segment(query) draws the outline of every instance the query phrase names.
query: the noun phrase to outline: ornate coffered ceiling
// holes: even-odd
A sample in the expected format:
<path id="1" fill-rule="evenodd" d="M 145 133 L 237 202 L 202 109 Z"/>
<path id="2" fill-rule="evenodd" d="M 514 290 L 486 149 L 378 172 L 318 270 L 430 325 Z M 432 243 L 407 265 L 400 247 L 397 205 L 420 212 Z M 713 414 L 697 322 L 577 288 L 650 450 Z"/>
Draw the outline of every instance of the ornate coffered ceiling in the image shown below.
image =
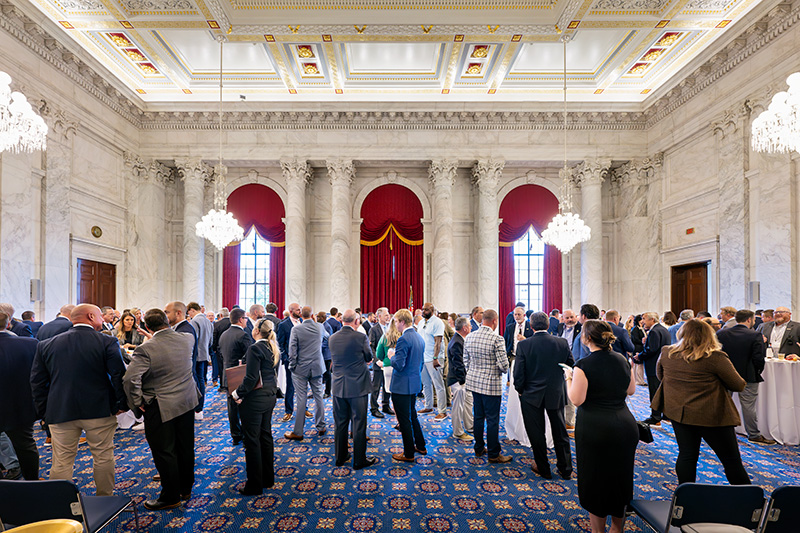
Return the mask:
<path id="1" fill-rule="evenodd" d="M 18 0 L 35 6 L 94 58 L 145 103 L 206 102 L 218 100 L 219 35 L 225 35 L 223 80 L 226 100 L 310 102 L 315 101 L 419 101 L 544 102 L 561 100 L 563 54 L 559 33 L 571 35 L 567 50 L 569 94 L 571 102 L 642 102 L 756 6 L 775 0 Z"/>

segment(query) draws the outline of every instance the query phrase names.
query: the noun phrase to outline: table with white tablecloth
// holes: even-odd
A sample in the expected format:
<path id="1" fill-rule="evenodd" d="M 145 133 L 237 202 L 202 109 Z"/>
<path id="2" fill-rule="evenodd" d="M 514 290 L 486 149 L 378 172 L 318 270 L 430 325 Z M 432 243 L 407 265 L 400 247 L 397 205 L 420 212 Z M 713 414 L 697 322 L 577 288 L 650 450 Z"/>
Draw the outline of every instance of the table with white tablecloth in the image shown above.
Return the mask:
<path id="1" fill-rule="evenodd" d="M 521 410 L 521 406 L 518 393 L 513 385 L 513 366 L 509 373 L 509 377 L 511 384 L 508 389 L 508 397 L 505 421 L 505 429 L 507 438 L 518 441 L 522 445 L 526 447 L 530 447 L 530 443 L 525 428 Z M 549 417 L 545 415 L 545 435 L 548 448 L 553 448 L 554 446 Z"/>
<path id="2" fill-rule="evenodd" d="M 760 384 L 756 406 L 759 429 L 763 436 L 775 440 L 784 445 L 800 445 L 800 362 L 793 362 L 775 359 L 767 359 L 762 376 L 764 381 Z M 741 409 L 738 399 L 738 394 L 734 394 L 734 401 L 741 415 Z M 737 433 L 745 434 L 743 426 L 736 427 Z"/>

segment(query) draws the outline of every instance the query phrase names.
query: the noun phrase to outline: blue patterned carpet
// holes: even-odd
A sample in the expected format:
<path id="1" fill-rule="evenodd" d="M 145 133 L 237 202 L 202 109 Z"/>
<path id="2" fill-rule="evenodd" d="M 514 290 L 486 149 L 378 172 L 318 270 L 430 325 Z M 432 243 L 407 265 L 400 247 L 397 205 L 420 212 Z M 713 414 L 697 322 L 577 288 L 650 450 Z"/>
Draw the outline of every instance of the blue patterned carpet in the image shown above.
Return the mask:
<path id="1" fill-rule="evenodd" d="M 252 530 L 281 532 L 320 531 L 364 533 L 378 531 L 469 532 L 590 531 L 588 516 L 579 506 L 576 481 L 544 480 L 530 471 L 530 450 L 504 439 L 502 452 L 515 458 L 506 465 L 487 464 L 486 457 L 475 458 L 470 445 L 453 440 L 450 418 L 436 423 L 431 416 L 421 416 L 430 454 L 416 459 L 416 464 L 392 462 L 390 454 L 402 451 L 400 433 L 393 431 L 394 416 L 380 420 L 370 417 L 368 454 L 380 458 L 377 466 L 356 472 L 349 467 L 336 467 L 333 458 L 332 414 L 326 414 L 332 431 L 319 439 L 308 420 L 306 438 L 303 442 L 288 441 L 282 437 L 293 425 L 277 421 L 283 413 L 282 399 L 275 410 L 273 430 L 276 437 L 276 485 L 260 497 L 241 497 L 237 491 L 246 480 L 243 446 L 232 447 L 227 427 L 224 396 L 214 388 L 208 388 L 205 420 L 196 424 L 196 482 L 192 498 L 184 506 L 170 511 L 150 512 L 140 507 L 140 527 L 144 532 L 185 531 L 203 532 Z M 637 497 L 668 499 L 676 486 L 674 467 L 677 450 L 669 423 L 654 431 L 655 443 L 638 446 L 635 482 Z M 161 485 L 150 480 L 156 472 L 142 431 L 118 430 L 116 437 L 116 491 L 142 500 L 156 497 Z M 751 480 L 769 491 L 782 484 L 800 484 L 800 450 L 796 447 L 760 447 L 740 438 L 740 449 Z M 725 483 L 722 468 L 709 448 L 703 446 L 698 473 L 698 482 Z M 89 449 L 82 445 L 76 464 L 77 483 L 88 493 L 94 493 Z M 633 401 L 636 418 L 644 418 L 647 403 L 647 387 L 639 387 Z M 126 513 L 110 527 L 124 532 L 134 530 L 133 515 Z M 44 476 L 49 471 L 50 449 L 43 446 L 44 433 L 38 432 Z M 626 522 L 626 531 L 647 530 L 637 518 Z"/>

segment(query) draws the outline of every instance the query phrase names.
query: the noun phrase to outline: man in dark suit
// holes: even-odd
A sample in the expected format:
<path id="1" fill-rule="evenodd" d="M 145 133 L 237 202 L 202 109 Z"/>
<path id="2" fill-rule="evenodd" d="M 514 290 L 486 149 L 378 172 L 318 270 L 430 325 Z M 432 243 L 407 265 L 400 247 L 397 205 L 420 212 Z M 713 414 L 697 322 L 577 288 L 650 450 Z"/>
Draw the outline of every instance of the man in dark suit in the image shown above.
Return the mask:
<path id="1" fill-rule="evenodd" d="M 244 310 L 235 307 L 230 313 L 230 327 L 220 335 L 219 348 L 223 362 L 223 368 L 229 368 L 240 365 L 250 345 L 254 342 L 252 336 L 248 335 L 244 329 L 247 318 Z M 230 430 L 234 445 L 238 445 L 243 439 L 239 414 L 238 404 L 229 394 L 227 398 L 227 408 Z M 223 375 L 221 386 L 227 390 L 227 376 Z"/>
<path id="2" fill-rule="evenodd" d="M 373 417 L 380 418 L 385 418 L 383 413 L 394 415 L 394 411 L 390 408 L 390 400 L 391 394 L 386 391 L 384 387 L 384 374 L 381 368 L 377 366 L 376 359 L 373 359 L 372 391 L 370 397 L 370 410 Z M 386 307 L 381 307 L 376 312 L 377 322 L 369 331 L 368 335 L 370 346 L 373 354 L 377 354 L 377 347 L 381 338 L 388 329 L 388 325 L 391 317 Z M 383 397 L 382 406 L 382 412 L 379 410 L 378 397 L 382 392 Z"/>
<path id="3" fill-rule="evenodd" d="M 161 493 L 157 499 L 144 501 L 144 507 L 153 511 L 178 507 L 182 500 L 189 500 L 194 480 L 194 409 L 197 405 L 199 393 L 194 378 L 194 368 L 191 362 L 191 352 L 195 343 L 194 337 L 187 333 L 174 331 L 169 327 L 167 315 L 159 309 L 150 309 L 145 313 L 144 320 L 149 331 L 153 332 L 153 338 L 134 349 L 132 361 L 124 376 L 124 386 L 129 406 L 144 413 L 145 435 L 153 456 L 153 460 L 161 478 Z"/>
<path id="4" fill-rule="evenodd" d="M 524 307 L 516 307 L 512 313 L 513 318 L 512 323 L 506 325 L 503 336 L 505 343 L 507 355 L 510 364 L 514 361 L 515 353 L 518 342 L 532 336 L 534 332 L 526 318 Z"/>
<path id="5" fill-rule="evenodd" d="M 101 308 L 101 310 L 103 319 L 102 330 L 107 331 L 114 331 L 114 324 L 116 320 L 115 310 L 109 306 L 105 306 Z"/>
<path id="6" fill-rule="evenodd" d="M 765 347 L 762 335 L 752 329 L 754 321 L 754 312 L 747 309 L 740 309 L 733 315 L 737 325 L 719 330 L 717 336 L 722 346 L 723 351 L 727 354 L 740 376 L 746 381 L 745 389 L 737 393 L 740 401 L 744 426 L 750 441 L 758 444 L 773 445 L 775 441 L 764 437 L 759 430 L 756 407 L 759 383 L 763 381 L 761 375 L 765 366 Z"/>
<path id="7" fill-rule="evenodd" d="M 657 376 L 656 370 L 657 362 L 663 347 L 670 344 L 670 335 L 666 328 L 658 322 L 658 314 L 654 312 L 647 312 L 642 315 L 642 324 L 647 334 L 644 348 L 642 352 L 634 356 L 634 361 L 643 363 L 648 384 L 649 396 L 651 403 L 660 385 L 660 381 Z M 656 426 L 660 426 L 662 416 L 660 412 L 651 409 L 651 415 L 642 422 Z"/>
<path id="8" fill-rule="evenodd" d="M 252 330 L 258 321 L 266 316 L 266 311 L 263 305 L 258 304 L 254 304 L 250 306 L 250 307 L 247 315 L 248 319 L 244 329 L 248 334 L 252 334 Z"/>
<path id="9" fill-rule="evenodd" d="M 278 309 L 276 303 L 269 302 L 265 307 L 265 311 L 266 313 L 264 317 L 272 322 L 274 327 L 273 328 L 277 327 L 281 320 L 277 317 L 275 313 L 276 313 Z"/>
<path id="10" fill-rule="evenodd" d="M 198 355 L 197 334 L 194 328 L 186 318 L 186 306 L 183 302 L 175 301 L 167 304 L 164 310 L 170 326 L 173 330 L 191 335 L 194 341 L 193 348 L 191 354 L 191 360 L 193 369 L 196 363 Z"/>
<path id="11" fill-rule="evenodd" d="M 39 329 L 36 337 L 40 342 L 51 338 L 72 328 L 71 315 L 75 307 L 74 305 L 68 304 L 61 307 L 59 314 L 55 319 L 42 325 Z"/>
<path id="12" fill-rule="evenodd" d="M 334 333 L 338 332 L 342 327 L 342 323 L 337 319 L 339 312 L 336 307 L 332 307 L 329 312 L 330 315 L 326 322 L 331 328 Z"/>
<path id="13" fill-rule="evenodd" d="M 572 464 L 569 437 L 567 431 L 564 413 L 567 394 L 563 371 L 559 364 L 574 365 L 573 356 L 565 339 L 548 334 L 549 322 L 547 315 L 541 312 L 534 312 L 531 317 L 531 327 L 535 332 L 533 336 L 520 342 L 517 347 L 517 354 L 514 371 L 514 386 L 520 396 L 521 411 L 535 462 L 530 468 L 547 480 L 552 477 L 550 466 L 547 457 L 544 416 L 546 412 L 550 421 L 557 461 L 557 469 L 562 479 L 570 479 L 572 474 Z"/>
<path id="14" fill-rule="evenodd" d="M 348 429 L 352 421 L 353 447 L 353 468 L 357 470 L 371 466 L 377 462 L 377 458 L 366 456 L 367 437 L 366 433 L 368 396 L 372 390 L 368 367 L 373 358 L 367 337 L 363 334 L 356 331 L 357 315 L 353 309 L 347 309 L 343 314 L 343 328 L 329 338 L 329 343 L 332 359 L 331 369 L 333 409 L 335 428 L 335 458 L 337 466 L 341 466 L 348 461 Z"/>
<path id="15" fill-rule="evenodd" d="M 471 331 L 470 323 L 466 317 L 458 317 L 455 322 L 455 332 L 451 338 L 447 350 L 448 370 L 446 386 L 450 389 L 451 399 L 451 413 L 453 432 L 453 437 L 465 442 L 471 442 L 475 439 L 467 433 L 473 432 L 473 400 L 471 392 L 466 390 L 466 369 L 463 358 L 464 339 Z"/>
<path id="16" fill-rule="evenodd" d="M 0 313 L 0 433 L 5 432 L 9 439 L 19 460 L 22 476 L 27 480 L 39 480 L 39 456 L 37 446 L 33 436 L 33 425 L 36 419 L 30 384 L 30 375 L 38 341 L 36 339 L 19 337 L 11 333 L 8 328 L 11 317 L 4 313 Z"/>
<path id="17" fill-rule="evenodd" d="M 470 324 L 471 328 L 471 332 L 477 331 L 482 323 L 483 317 L 483 307 L 477 306 L 472 309 L 471 313 Z"/>
<path id="18" fill-rule="evenodd" d="M 17 319 L 13 318 L 15 310 L 12 304 L 8 303 L 0 303 L 0 313 L 6 314 L 7 316 L 11 317 L 9 325 L 7 329 L 16 335 L 22 337 L 32 337 L 31 328 L 25 323 Z"/>
<path id="19" fill-rule="evenodd" d="M 791 311 L 786 307 L 777 307 L 773 312 L 774 320 L 763 323 L 761 332 L 765 339 L 765 341 L 772 349 L 774 355 L 781 354 L 791 354 L 800 355 L 800 323 L 791 320 Z"/>
<path id="20" fill-rule="evenodd" d="M 553 309 L 550 314 L 549 321 L 548 333 L 552 335 L 557 335 L 560 324 L 561 326 L 560 315 L 560 311 L 557 309 Z"/>
<path id="21" fill-rule="evenodd" d="M 32 311 L 24 311 L 21 316 L 22 320 L 30 329 L 33 337 L 35 338 L 37 334 L 39 329 L 44 323 L 40 321 L 36 321 L 35 313 Z"/>
<path id="22" fill-rule="evenodd" d="M 622 327 L 619 324 L 621 318 L 619 312 L 615 310 L 608 310 L 605 315 L 605 320 L 609 323 L 616 338 L 615 342 L 612 344 L 611 349 L 627 358 L 633 355 L 635 348 L 628 332 Z"/>
<path id="23" fill-rule="evenodd" d="M 223 307 L 220 311 L 221 318 L 214 323 L 211 348 L 217 361 L 218 374 L 214 375 L 212 372 L 212 383 L 216 386 L 219 378 L 224 382 L 224 366 L 221 353 L 219 347 L 219 340 L 221 336 L 230 326 L 229 310 L 227 308 Z M 220 390 L 224 390 L 224 387 L 220 386 Z"/>
<path id="24" fill-rule="evenodd" d="M 124 368 L 117 339 L 100 333 L 102 318 L 99 307 L 88 304 L 80 304 L 72 310 L 71 323 L 75 325 L 66 332 L 38 344 L 30 379 L 37 416 L 48 422 L 52 436 L 52 465 L 49 478 L 72 480 L 74 463 L 80 436 L 83 430 L 94 460 L 93 466 L 97 495 L 112 495 L 114 486 L 114 455 L 113 438 L 117 425 L 116 416 L 128 410 L 122 383 Z"/>
<path id="25" fill-rule="evenodd" d="M 505 324 L 506 329 L 507 328 L 514 325 L 513 324 L 516 320 L 514 313 L 517 308 L 522 308 L 524 317 L 525 315 L 526 317 L 525 306 L 524 302 L 517 302 L 514 309 L 506 315 Z"/>
<path id="26" fill-rule="evenodd" d="M 762 313 L 763 315 L 763 310 L 758 308 L 755 312 L 755 318 L 753 328 L 757 330 L 762 323 L 763 325 Z"/>
<path id="27" fill-rule="evenodd" d="M 285 370 L 286 378 L 286 389 L 284 392 L 285 414 L 282 420 L 285 422 L 291 420 L 294 410 L 294 402 L 295 390 L 289 365 L 289 344 L 292 328 L 296 325 L 302 324 L 301 311 L 301 306 L 297 303 L 291 303 L 287 308 L 289 316 L 281 321 L 275 330 L 277 342 L 279 346 L 281 354 L 281 360 Z M 306 416 L 310 416 L 310 412 Z"/>

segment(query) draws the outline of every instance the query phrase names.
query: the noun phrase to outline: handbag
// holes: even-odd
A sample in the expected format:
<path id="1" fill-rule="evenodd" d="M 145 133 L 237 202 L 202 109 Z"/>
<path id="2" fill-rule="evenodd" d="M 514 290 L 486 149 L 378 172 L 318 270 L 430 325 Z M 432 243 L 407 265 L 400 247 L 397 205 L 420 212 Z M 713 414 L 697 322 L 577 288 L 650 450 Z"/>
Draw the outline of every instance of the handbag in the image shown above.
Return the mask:
<path id="1" fill-rule="evenodd" d="M 637 426 L 639 434 L 639 440 L 644 443 L 652 443 L 654 439 L 649 425 L 641 421 L 636 421 Z"/>
<path id="2" fill-rule="evenodd" d="M 246 374 L 246 365 L 240 363 L 240 365 L 224 369 L 227 378 L 228 390 L 232 392 L 240 387 Z M 263 383 L 260 375 L 259 380 L 253 388 L 253 390 L 262 388 Z"/>

